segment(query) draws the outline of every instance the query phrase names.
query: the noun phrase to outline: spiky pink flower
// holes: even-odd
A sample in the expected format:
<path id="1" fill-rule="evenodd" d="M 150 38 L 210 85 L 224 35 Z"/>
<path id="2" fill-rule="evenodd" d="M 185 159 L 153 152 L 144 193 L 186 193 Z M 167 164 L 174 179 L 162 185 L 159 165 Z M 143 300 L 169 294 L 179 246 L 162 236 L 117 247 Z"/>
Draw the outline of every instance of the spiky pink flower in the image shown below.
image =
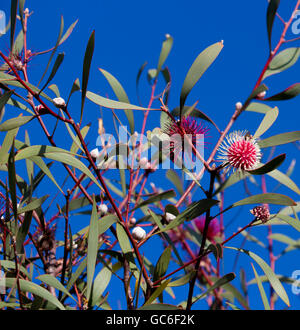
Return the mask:
<path id="1" fill-rule="evenodd" d="M 185 139 L 190 139 L 192 143 L 195 147 L 201 143 L 201 139 L 206 136 L 209 130 L 207 127 L 204 127 L 203 123 L 198 121 L 190 116 L 182 117 L 181 121 L 174 122 L 170 122 L 164 126 L 163 132 L 167 134 L 171 139 L 170 149 L 170 153 L 174 155 L 175 153 L 178 157 L 178 153 L 184 152 Z"/>
<path id="2" fill-rule="evenodd" d="M 211 241 L 214 241 L 214 238 L 220 234 L 220 226 L 219 222 L 217 218 L 211 220 L 208 227 L 207 235 L 207 239 Z M 205 225 L 205 217 L 201 216 L 203 217 L 199 217 L 194 220 L 194 223 L 201 234 L 203 234 Z"/>
<path id="3" fill-rule="evenodd" d="M 245 170 L 251 170 L 257 167 L 260 162 L 261 158 L 261 151 L 259 146 L 256 140 L 246 131 L 234 131 L 227 136 L 220 146 L 218 152 L 219 150 L 218 160 L 222 161 L 224 166 L 229 166 L 229 169 L 244 171 Z"/>
<path id="4" fill-rule="evenodd" d="M 270 217 L 270 215 L 269 208 L 265 206 L 257 206 L 250 210 L 250 213 L 254 215 L 257 220 L 260 220 L 264 223 L 268 221 Z"/>

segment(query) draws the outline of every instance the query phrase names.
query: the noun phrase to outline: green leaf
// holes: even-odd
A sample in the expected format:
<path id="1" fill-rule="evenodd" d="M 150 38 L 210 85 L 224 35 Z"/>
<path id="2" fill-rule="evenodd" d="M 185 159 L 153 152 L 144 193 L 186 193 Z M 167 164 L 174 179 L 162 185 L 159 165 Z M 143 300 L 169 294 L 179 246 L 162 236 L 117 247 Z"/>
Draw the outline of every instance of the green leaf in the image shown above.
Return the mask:
<path id="1" fill-rule="evenodd" d="M 119 243 L 120 246 L 122 251 L 126 256 L 127 253 L 131 253 L 132 249 L 129 239 L 122 225 L 118 223 L 117 222 L 116 230 Z"/>
<path id="2" fill-rule="evenodd" d="M 102 73 L 109 83 L 115 94 L 120 102 L 122 102 L 130 104 L 130 102 L 126 93 L 124 89 L 117 79 L 109 73 L 103 69 L 99 69 L 101 73 Z M 126 111 L 125 109 L 125 114 L 128 120 L 130 127 L 130 131 L 133 135 L 135 131 L 134 126 L 134 118 L 132 110 L 127 109 Z"/>
<path id="3" fill-rule="evenodd" d="M 76 154 L 79 148 L 78 146 L 82 145 L 77 135 L 75 138 L 75 139 L 72 144 L 70 151 L 71 153 Z M 84 140 L 89 131 L 91 124 L 89 124 L 85 126 L 81 129 L 81 134 Z"/>
<path id="4" fill-rule="evenodd" d="M 8 91 L 10 92 L 7 92 L 2 95 L 1 94 L 0 101 L 0 109 L 1 109 L 6 105 L 13 93 L 13 91 Z"/>
<path id="5" fill-rule="evenodd" d="M 298 47 L 292 47 L 283 50 L 274 57 L 268 67 L 263 77 L 263 79 L 264 79 L 270 76 L 281 72 L 289 68 L 294 65 L 297 61 L 300 55 L 300 48 Z"/>
<path id="6" fill-rule="evenodd" d="M 25 31 L 24 28 L 24 8 L 25 0 L 19 0 L 19 14 L 22 26 L 22 30 L 23 32 Z"/>
<path id="7" fill-rule="evenodd" d="M 278 218 L 283 221 L 290 225 L 299 232 L 300 232 L 300 221 L 291 217 L 287 215 L 282 214 L 278 213 L 280 214 L 277 214 L 276 218 Z"/>
<path id="8" fill-rule="evenodd" d="M 263 194 L 259 194 L 248 197 L 233 204 L 230 208 L 238 206 L 253 204 L 273 204 L 278 205 L 293 206 L 297 204 L 292 200 L 292 199 L 287 196 L 281 194 L 273 193 L 267 193 Z"/>
<path id="9" fill-rule="evenodd" d="M 23 244 L 27 235 L 28 234 L 31 223 L 32 217 L 32 212 L 27 212 L 24 217 L 23 222 L 19 228 L 18 231 L 16 239 L 16 250 L 17 254 L 21 254 L 23 251 Z M 1 263 L 2 265 L 2 260 Z"/>
<path id="10" fill-rule="evenodd" d="M 272 49 L 271 42 L 272 33 L 273 25 L 276 13 L 280 3 L 280 0 L 270 0 L 269 3 L 267 11 L 267 26 L 269 45 L 270 51 L 270 53 Z"/>
<path id="11" fill-rule="evenodd" d="M 150 305 L 156 298 L 160 296 L 167 287 L 171 279 L 167 279 L 169 280 L 164 281 L 152 294 L 146 302 L 143 307 L 146 306 Z"/>
<path id="12" fill-rule="evenodd" d="M 260 148 L 264 148 L 276 146 L 285 144 L 293 142 L 300 140 L 300 131 L 293 131 L 295 132 L 291 132 L 279 134 L 263 140 L 258 141 Z"/>
<path id="13" fill-rule="evenodd" d="M 101 96 L 88 91 L 86 95 L 86 97 L 94 103 L 98 105 L 102 106 L 106 108 L 112 109 L 116 109 L 131 110 L 129 109 L 136 110 L 143 110 L 141 111 L 150 110 L 155 110 L 153 109 L 149 109 L 137 106 L 122 102 L 120 102 L 108 99 Z"/>
<path id="14" fill-rule="evenodd" d="M 63 149 L 58 148 L 49 146 L 31 146 L 24 149 L 20 150 L 16 156 L 16 160 L 19 160 L 29 158 L 33 156 L 38 156 L 43 157 L 57 161 L 74 167 L 78 169 L 88 176 L 101 190 L 102 188 L 98 182 L 89 169 L 80 161 L 72 155 L 67 151 Z"/>
<path id="15" fill-rule="evenodd" d="M 193 304 L 197 302 L 199 300 L 205 297 L 212 291 L 230 282 L 235 279 L 236 275 L 233 273 L 228 273 L 221 278 L 216 281 L 207 291 L 203 293 L 199 296 L 193 299 Z"/>
<path id="16" fill-rule="evenodd" d="M 51 54 L 45 70 L 40 80 L 38 86 L 44 78 L 48 70 L 53 58 L 60 43 L 64 27 L 64 21 L 63 16 L 61 16 L 61 20 L 59 34 L 55 45 L 53 49 L 52 50 L 51 48 L 52 52 Z"/>
<path id="17" fill-rule="evenodd" d="M 157 263 L 155 267 L 153 279 L 154 282 L 158 280 L 165 275 L 169 265 L 171 256 L 172 248 L 169 246 L 164 250 Z"/>
<path id="18" fill-rule="evenodd" d="M 244 103 L 245 105 L 249 104 L 252 100 L 253 99 L 257 97 L 258 95 L 259 94 L 263 92 L 268 90 L 267 86 L 265 84 L 261 84 L 263 85 L 258 86 L 250 95 L 247 99 L 245 103 Z"/>
<path id="19" fill-rule="evenodd" d="M 98 306 L 102 300 L 102 296 L 105 290 L 109 284 L 111 279 L 112 273 L 110 269 L 106 267 L 104 267 L 98 274 L 95 279 L 94 282 L 93 286 L 92 299 L 92 306 Z"/>
<path id="20" fill-rule="evenodd" d="M 9 191 L 10 193 L 14 216 L 17 225 L 17 204 L 16 185 L 16 176 L 15 161 L 14 140 L 13 142 L 9 156 L 8 161 L 8 171 Z"/>
<path id="21" fill-rule="evenodd" d="M 177 172 L 171 169 L 167 171 L 166 176 L 168 180 L 172 182 L 178 191 L 180 195 L 183 195 L 184 191 L 183 190 L 183 184 Z"/>
<path id="22" fill-rule="evenodd" d="M 88 240 L 87 259 L 87 290 L 86 297 L 88 301 L 90 298 L 95 269 L 97 257 L 98 247 L 98 241 L 99 237 L 98 232 L 98 226 L 97 222 L 98 220 L 97 207 L 94 196 L 93 199 L 93 206 L 91 218 L 90 223 Z"/>
<path id="23" fill-rule="evenodd" d="M 49 302 L 60 309 L 61 310 L 65 310 L 65 307 L 59 302 L 57 298 L 52 295 L 49 291 L 38 285 L 32 282 L 20 279 L 19 278 L 19 282 L 21 291 L 25 292 L 29 292 L 42 298 Z M 5 286 L 11 288 L 15 288 L 17 279 L 15 278 L 6 278 L 5 281 Z"/>
<path id="24" fill-rule="evenodd" d="M 173 281 L 169 283 L 168 287 L 180 287 L 188 283 L 192 276 L 193 276 L 194 272 L 195 271 L 192 271 L 188 273 L 178 279 Z"/>
<path id="25" fill-rule="evenodd" d="M 300 190 L 298 186 L 285 174 L 276 169 L 266 174 L 276 180 L 280 183 L 284 185 L 293 191 L 300 195 Z"/>
<path id="26" fill-rule="evenodd" d="M 227 248 L 242 252 L 244 253 L 256 261 L 264 272 L 273 288 L 278 295 L 288 306 L 290 305 L 288 296 L 287 296 L 286 292 L 281 283 L 270 267 L 262 258 L 255 254 L 253 252 L 238 248 L 232 247 L 225 247 Z"/>
<path id="27" fill-rule="evenodd" d="M 0 267 L 4 268 L 5 269 L 11 269 L 15 270 L 16 266 L 16 265 L 15 261 L 5 260 L 1 260 Z M 21 265 L 18 265 L 18 268 L 20 271 L 21 272 L 31 280 L 32 277 L 31 276 L 26 269 L 26 268 Z M 1 283 L 2 285 L 2 282 Z"/>
<path id="28" fill-rule="evenodd" d="M 257 130 L 253 137 L 256 138 L 258 138 L 266 132 L 273 124 L 277 118 L 279 113 L 279 111 L 277 107 L 275 107 L 267 112 L 263 120 Z"/>
<path id="29" fill-rule="evenodd" d="M 256 280 L 260 293 L 263 303 L 265 310 L 270 310 L 270 306 L 264 289 L 261 281 L 259 277 L 253 264 L 251 262 L 251 265 L 253 269 L 255 276 Z"/>
<path id="30" fill-rule="evenodd" d="M 47 195 L 40 198 L 36 199 L 35 200 L 24 207 L 20 209 L 18 209 L 18 214 L 20 214 L 35 210 L 40 207 L 49 196 L 50 195 Z"/>
<path id="31" fill-rule="evenodd" d="M 10 36 L 10 42 L 11 48 L 9 49 L 13 50 L 14 39 L 15 31 L 17 16 L 18 0 L 11 0 L 11 4 L 10 19 L 10 27 L 11 31 Z"/>
<path id="32" fill-rule="evenodd" d="M 149 204 L 152 204 L 160 201 L 163 200 L 169 199 L 176 196 L 176 193 L 173 191 L 175 190 L 169 190 L 158 194 L 156 194 L 152 196 L 146 200 L 137 205 L 136 207 L 132 209 L 132 211 L 136 209 L 140 208 Z"/>
<path id="33" fill-rule="evenodd" d="M 187 97 L 192 89 L 204 73 L 217 57 L 221 51 L 223 47 L 223 43 L 221 41 L 210 46 L 200 53 L 190 68 L 187 74 L 182 87 L 180 95 L 180 109 L 182 110 L 184 106 Z"/>
<path id="34" fill-rule="evenodd" d="M 249 106 L 245 109 L 245 111 L 254 112 L 265 114 L 269 111 L 273 109 L 272 108 L 262 103 L 252 102 L 251 102 Z"/>
<path id="35" fill-rule="evenodd" d="M 266 101 L 277 101 L 288 100 L 297 96 L 300 94 L 300 83 L 295 83 L 283 91 L 279 93 L 268 98 L 263 99 Z"/>
<path id="36" fill-rule="evenodd" d="M 82 91 L 81 104 L 81 108 L 80 123 L 81 121 L 83 116 L 83 112 L 86 95 L 89 78 L 90 70 L 94 51 L 95 43 L 95 31 L 93 31 L 90 37 L 87 45 L 83 64 L 82 83 Z"/>
<path id="37" fill-rule="evenodd" d="M 35 116 L 20 116 L 16 118 L 12 118 L 4 122 L 0 125 L 0 131 L 7 131 L 12 130 L 19 127 L 24 125 L 31 121 L 34 117 Z"/>
<path id="38" fill-rule="evenodd" d="M 99 227 L 98 232 L 99 230 L 99 235 L 100 235 L 106 232 L 112 225 L 118 221 L 118 219 L 116 215 L 108 215 L 101 218 L 100 217 L 99 223 Z"/>
<path id="39" fill-rule="evenodd" d="M 71 298 L 76 302 L 76 301 L 73 297 L 68 291 L 61 283 L 58 279 L 51 275 L 47 274 L 45 274 L 38 276 L 37 279 L 54 288 L 69 296 Z"/>
<path id="40" fill-rule="evenodd" d="M 168 33 L 166 36 L 166 40 L 163 42 L 161 51 L 158 63 L 157 69 L 157 73 L 156 77 L 158 76 L 167 58 L 168 57 L 173 45 L 173 39 Z"/>
<path id="41" fill-rule="evenodd" d="M 49 77 L 47 81 L 41 90 L 42 92 L 45 89 L 48 84 L 52 81 L 56 74 L 64 59 L 64 53 L 59 53 L 54 64 L 51 72 Z"/>
<path id="42" fill-rule="evenodd" d="M 267 163 L 253 170 L 246 171 L 249 173 L 253 175 L 261 175 L 266 174 L 274 170 L 281 165 L 284 161 L 286 157 L 286 154 L 282 154 L 278 156 L 277 156 Z"/>
<path id="43" fill-rule="evenodd" d="M 136 80 L 136 91 L 137 97 L 139 101 L 139 105 L 141 102 L 139 94 L 139 84 L 140 78 L 145 68 L 148 63 L 147 60 L 140 68 L 137 75 Z"/>
<path id="44" fill-rule="evenodd" d="M 0 149 L 0 161 L 2 164 L 6 163 L 8 159 L 7 154 L 8 153 L 18 132 L 18 128 L 15 129 L 10 131 L 9 130 L 4 139 L 4 140 Z"/>
<path id="45" fill-rule="evenodd" d="M 219 203 L 219 201 L 210 199 L 204 199 L 197 202 L 192 203 L 187 209 L 180 214 L 162 230 L 156 234 L 161 233 L 177 227 L 186 221 L 189 221 L 199 216 L 205 212 L 212 207 Z"/>
<path id="46" fill-rule="evenodd" d="M 75 92 L 80 91 L 80 82 L 78 78 L 74 81 L 74 82 L 71 89 L 68 99 L 67 104 L 67 106 L 69 102 L 71 97 Z"/>

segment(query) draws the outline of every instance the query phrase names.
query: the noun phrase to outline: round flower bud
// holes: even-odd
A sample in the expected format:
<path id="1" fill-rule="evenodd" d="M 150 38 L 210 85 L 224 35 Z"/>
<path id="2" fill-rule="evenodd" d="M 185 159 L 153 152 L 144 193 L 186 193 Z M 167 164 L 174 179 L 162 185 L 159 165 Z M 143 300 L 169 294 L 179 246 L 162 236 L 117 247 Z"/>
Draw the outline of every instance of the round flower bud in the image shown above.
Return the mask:
<path id="1" fill-rule="evenodd" d="M 257 220 L 261 220 L 264 224 L 265 223 L 269 220 L 270 216 L 270 213 L 268 207 L 264 206 L 257 206 L 250 210 L 250 213 L 254 215 Z"/>
<path id="2" fill-rule="evenodd" d="M 59 97 L 60 98 L 54 98 L 53 100 L 53 104 L 58 108 L 64 108 L 66 105 L 65 100 L 63 98 Z"/>
<path id="3" fill-rule="evenodd" d="M 136 217 L 135 219 L 134 217 L 130 219 L 130 223 L 132 226 L 136 224 Z"/>
<path id="4" fill-rule="evenodd" d="M 133 238 L 139 241 L 143 240 L 146 236 L 146 233 L 144 229 L 140 227 L 136 227 L 132 230 L 132 234 Z"/>
<path id="5" fill-rule="evenodd" d="M 175 219 L 177 217 L 171 213 L 168 213 L 168 211 L 165 215 L 165 217 L 168 223 L 169 223 Z"/>
<path id="6" fill-rule="evenodd" d="M 262 91 L 264 92 L 260 92 L 257 96 L 257 98 L 262 99 L 266 96 L 266 91 Z"/>
<path id="7" fill-rule="evenodd" d="M 100 204 L 98 207 L 98 209 L 101 214 L 102 215 L 103 215 L 107 214 L 108 210 L 108 209 L 107 205 L 103 204 Z"/>
<path id="8" fill-rule="evenodd" d="M 236 107 L 236 111 L 237 109 L 238 111 L 242 109 L 243 105 L 241 102 L 237 102 L 235 106 Z"/>
<path id="9" fill-rule="evenodd" d="M 90 153 L 91 157 L 95 158 L 96 160 L 99 156 L 99 152 L 98 148 L 93 149 Z"/>
<path id="10" fill-rule="evenodd" d="M 139 162 L 139 166 L 142 168 L 146 168 L 148 164 L 148 159 L 145 157 L 143 157 Z"/>

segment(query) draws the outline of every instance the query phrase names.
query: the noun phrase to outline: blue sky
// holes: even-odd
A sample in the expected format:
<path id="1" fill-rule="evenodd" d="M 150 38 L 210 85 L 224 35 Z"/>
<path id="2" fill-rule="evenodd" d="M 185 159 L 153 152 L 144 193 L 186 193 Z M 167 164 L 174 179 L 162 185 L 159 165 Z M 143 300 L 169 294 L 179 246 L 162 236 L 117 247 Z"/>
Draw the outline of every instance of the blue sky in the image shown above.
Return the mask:
<path id="1" fill-rule="evenodd" d="M 198 107 L 212 118 L 222 130 L 231 116 L 236 102 L 245 100 L 252 90 L 268 56 L 268 46 L 265 20 L 267 5 L 267 0 L 239 1 L 160 1 L 154 0 L 150 2 L 133 0 L 95 1 L 49 1 L 27 0 L 25 5 L 35 13 L 30 19 L 29 28 L 29 46 L 35 53 L 54 46 L 59 31 L 60 15 L 64 17 L 66 28 L 77 19 L 80 19 L 72 35 L 58 50 L 65 52 L 65 60 L 53 83 L 59 86 L 61 95 L 66 98 L 75 79 L 81 77 L 82 63 L 87 42 L 92 30 L 96 30 L 96 45 L 88 90 L 114 98 L 113 92 L 97 68 L 103 68 L 118 78 L 124 87 L 131 102 L 137 104 L 135 85 L 137 72 L 144 62 L 148 61 L 147 69 L 156 67 L 162 43 L 167 32 L 174 38 L 174 46 L 166 63 L 172 74 L 172 86 L 170 102 L 170 108 L 178 106 L 180 90 L 186 74 L 197 55 L 208 46 L 220 40 L 224 40 L 224 48 L 216 61 L 201 79 L 188 97 L 187 104 L 192 104 L 198 100 Z M 299 97 L 292 100 L 276 103 L 280 111 L 279 118 L 271 129 L 266 133 L 265 137 L 283 132 L 299 130 Z M 298 63 L 291 69 L 266 81 L 271 96 L 297 82 L 300 64 Z M 90 146 L 94 147 L 97 136 L 97 119 L 100 113 L 97 106 L 87 101 L 84 116 L 84 123 L 92 122 L 92 126 L 89 135 Z M 298 252 L 293 252 L 280 259 L 276 265 L 276 272 L 290 277 L 294 269 L 300 269 Z M 262 118 L 259 114 L 245 113 L 234 126 L 235 129 L 246 129 L 252 132 L 256 130 Z M 33 84 L 37 82 L 48 59 L 47 55 L 34 59 L 30 64 L 30 79 Z M 296 148 L 292 146 L 284 146 L 276 149 L 276 155 L 287 151 L 287 159 L 280 169 L 285 172 L 293 158 L 300 158 Z M 235 221 L 228 229 L 229 233 L 246 224 L 249 220 L 248 208 L 243 208 Z M 225 200 L 226 204 L 246 197 L 241 186 L 231 188 Z M 42 131 L 33 123 L 30 132 L 32 141 L 37 144 L 46 143 Z M 148 102 L 150 90 L 144 73 L 140 86 L 141 96 L 145 106 Z M 241 256 L 236 270 L 237 275 L 241 266 L 245 267 L 248 279 L 254 277 L 250 265 L 250 260 Z M 257 287 L 251 286 L 250 296 L 253 308 L 262 308 Z M 79 119 L 80 101 L 79 95 L 72 100 L 70 112 Z M 114 131 L 109 110 L 104 109 L 104 125 L 107 132 Z M 254 250 L 267 261 L 269 257 L 265 250 L 249 242 L 245 247 Z M 273 232 L 283 232 L 297 239 L 300 234 L 289 228 L 276 226 Z M 224 271 L 229 273 L 236 254 L 230 251 L 225 254 L 227 264 Z M 286 19 L 293 8 L 295 1 L 291 1 L 291 6 L 281 3 L 280 12 Z M 300 308 L 299 299 L 291 293 L 290 285 L 286 287 L 293 308 Z M 266 228 L 258 228 L 251 232 L 266 242 L 267 232 Z M 148 130 L 159 125 L 159 114 L 150 115 Z M 169 187 L 163 172 L 154 175 L 153 182 L 160 180 L 165 188 Z M 278 40 L 282 25 L 277 19 L 274 29 L 274 43 Z M 60 146 L 66 146 L 68 139 L 64 134 L 56 136 Z M 217 132 L 211 127 L 211 139 L 207 154 L 217 138 Z M 236 215 L 237 210 L 232 210 L 225 218 L 225 226 Z M 9 40 L 7 36 L 0 39 L 1 48 L 8 48 Z M 296 200 L 300 199 L 294 193 L 283 188 L 281 192 L 287 194 Z M 9 1 L 6 1 L 0 8 L 9 14 Z M 139 112 L 136 117 L 137 131 L 141 124 L 142 116 Z M 117 291 L 113 289 L 111 295 L 116 297 L 114 308 L 118 308 Z M 295 171 L 292 177 L 295 182 L 299 182 L 300 174 Z M 177 302 L 182 301 L 186 296 L 181 296 L 185 291 L 179 291 Z M 276 187 L 276 182 L 268 180 L 268 188 Z M 238 247 L 241 239 L 234 239 L 231 244 Z M 279 243 L 275 247 L 277 253 L 285 246 Z M 151 244 L 145 247 L 145 254 L 154 248 Z M 73 226 L 81 227 L 76 217 Z M 291 46 L 300 47 L 300 42 L 296 42 Z M 159 254 L 160 248 L 155 250 L 156 258 Z M 289 32 L 287 38 L 295 38 Z M 279 302 L 277 307 L 282 308 L 283 304 Z M 64 173 L 56 175 L 64 177 Z M 171 299 L 167 299 L 171 303 L 175 302 Z M 201 302 L 197 307 L 202 308 Z M 234 284 L 239 285 L 236 279 Z"/>

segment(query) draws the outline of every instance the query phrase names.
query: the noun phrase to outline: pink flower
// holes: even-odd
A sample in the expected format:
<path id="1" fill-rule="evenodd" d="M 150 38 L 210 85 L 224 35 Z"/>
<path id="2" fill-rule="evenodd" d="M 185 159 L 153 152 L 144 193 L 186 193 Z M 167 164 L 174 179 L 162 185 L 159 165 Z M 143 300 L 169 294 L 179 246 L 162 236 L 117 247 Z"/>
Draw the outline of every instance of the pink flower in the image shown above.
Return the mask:
<path id="1" fill-rule="evenodd" d="M 250 210 L 250 213 L 254 215 L 257 220 L 260 220 L 264 223 L 268 221 L 270 217 L 270 215 L 269 208 L 265 206 L 257 206 Z"/>
<path id="2" fill-rule="evenodd" d="M 247 170 L 251 170 L 257 167 L 260 162 L 261 158 L 261 153 L 260 148 L 256 140 L 252 137 L 245 131 L 234 131 L 228 135 L 219 148 L 219 152 L 218 159 L 223 162 L 224 167 L 228 165 L 230 169 L 242 171 Z"/>
<path id="3" fill-rule="evenodd" d="M 211 220 L 208 227 L 207 235 L 207 239 L 211 241 L 214 241 L 214 238 L 220 234 L 220 226 L 219 222 L 217 218 Z M 204 230 L 205 224 L 205 217 L 202 216 L 195 219 L 194 222 L 197 228 L 200 232 L 202 235 Z"/>
<path id="4" fill-rule="evenodd" d="M 163 130 L 171 139 L 170 148 L 170 153 L 174 155 L 175 154 L 177 158 L 183 150 L 185 145 L 185 139 L 190 139 L 192 143 L 195 147 L 201 143 L 201 139 L 207 135 L 209 129 L 203 126 L 202 122 L 198 123 L 195 119 L 190 116 L 182 117 L 181 122 L 179 120 L 175 123 L 176 122 L 169 122 Z"/>

